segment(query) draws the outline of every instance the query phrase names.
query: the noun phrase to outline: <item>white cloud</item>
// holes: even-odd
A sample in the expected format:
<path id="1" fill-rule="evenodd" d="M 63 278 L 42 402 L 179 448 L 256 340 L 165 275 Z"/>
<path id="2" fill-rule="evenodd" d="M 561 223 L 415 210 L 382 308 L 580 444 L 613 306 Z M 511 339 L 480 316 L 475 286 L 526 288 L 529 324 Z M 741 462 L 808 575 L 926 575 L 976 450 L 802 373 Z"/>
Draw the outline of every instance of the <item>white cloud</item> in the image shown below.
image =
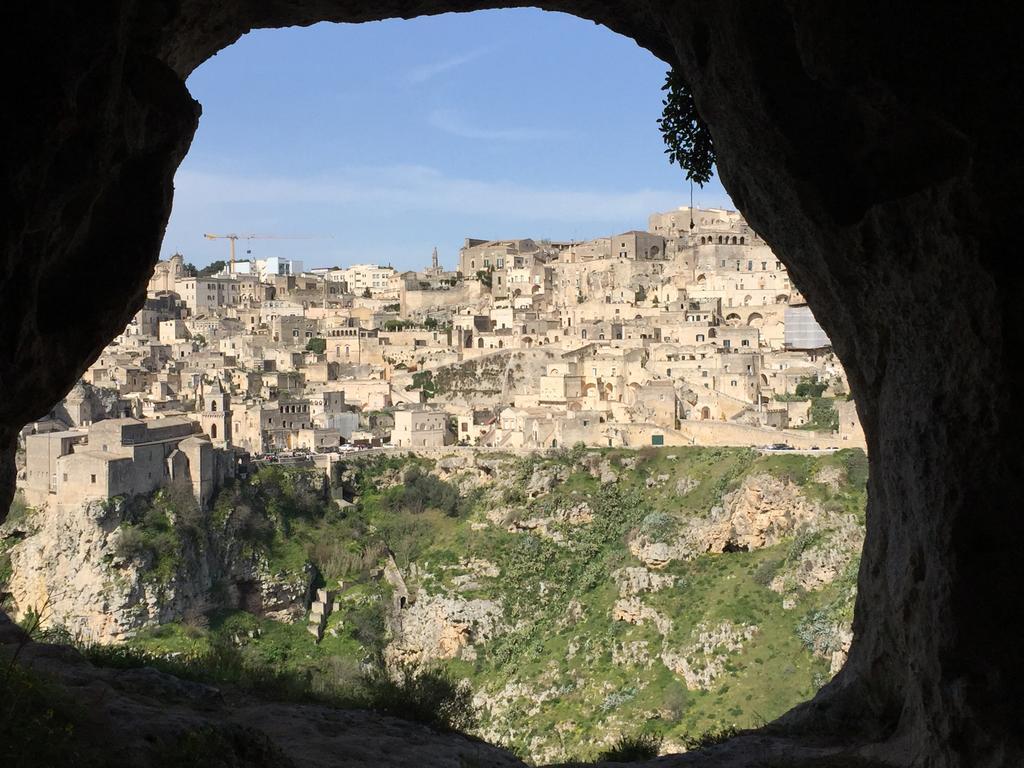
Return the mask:
<path id="1" fill-rule="evenodd" d="M 575 223 L 630 220 L 642 227 L 651 212 L 668 209 L 680 203 L 680 191 L 647 189 L 607 192 L 566 188 L 537 187 L 513 182 L 449 177 L 434 169 L 421 166 L 383 166 L 345 169 L 329 177 L 237 176 L 181 169 L 175 178 L 176 204 L 192 210 L 205 210 L 222 205 L 269 206 L 308 205 L 344 206 L 347 211 L 364 211 L 377 213 L 381 210 L 455 214 L 471 217 L 485 216 L 506 219 Z"/>
<path id="2" fill-rule="evenodd" d="M 489 52 L 490 48 L 480 48 L 450 58 L 419 66 L 412 69 L 406 74 L 406 81 L 411 84 L 421 84 L 449 71 L 463 66 Z"/>
<path id="3" fill-rule="evenodd" d="M 462 138 L 477 139 L 491 141 L 531 141 L 565 137 L 569 134 L 564 130 L 515 127 L 499 128 L 489 128 L 473 125 L 460 110 L 438 109 L 431 112 L 428 119 L 430 125 L 446 133 Z"/>

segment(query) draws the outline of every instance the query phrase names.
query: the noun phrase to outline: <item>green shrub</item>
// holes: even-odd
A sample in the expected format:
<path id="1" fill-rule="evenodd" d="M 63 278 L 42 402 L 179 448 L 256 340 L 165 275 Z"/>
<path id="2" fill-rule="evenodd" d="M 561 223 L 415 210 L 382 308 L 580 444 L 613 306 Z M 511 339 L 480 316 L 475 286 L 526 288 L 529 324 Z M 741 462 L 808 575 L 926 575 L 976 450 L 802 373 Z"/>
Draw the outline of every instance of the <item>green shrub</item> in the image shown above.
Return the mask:
<path id="1" fill-rule="evenodd" d="M 819 381 L 816 375 L 803 377 L 797 385 L 795 389 L 795 394 L 802 399 L 813 399 L 820 398 L 827 387 L 827 383 Z"/>
<path id="2" fill-rule="evenodd" d="M 348 629 L 351 637 L 357 641 L 369 652 L 376 657 L 382 654 L 386 641 L 386 631 L 384 607 L 380 602 L 364 603 L 348 610 L 345 616 L 345 625 Z"/>
<path id="3" fill-rule="evenodd" d="M 502 494 L 502 501 L 505 505 L 514 507 L 527 504 L 527 499 L 524 489 L 518 485 L 514 485 L 504 490 Z"/>
<path id="4" fill-rule="evenodd" d="M 149 547 L 144 533 L 140 528 L 132 526 L 126 526 L 122 529 L 115 548 L 115 554 L 125 560 L 132 560 L 145 558 L 149 553 Z"/>
<path id="5" fill-rule="evenodd" d="M 639 531 L 653 541 L 667 541 L 675 534 L 678 529 L 678 520 L 673 516 L 661 511 L 657 511 L 651 513 L 644 517 L 639 526 Z"/>
<path id="6" fill-rule="evenodd" d="M 9 526 L 21 522 L 31 514 L 32 510 L 27 504 L 22 491 L 18 490 L 15 494 L 13 498 L 7 514 L 6 522 Z"/>
<path id="7" fill-rule="evenodd" d="M 812 399 L 809 411 L 809 421 L 801 428 L 822 431 L 836 432 L 839 427 L 839 416 L 831 398 L 817 398 Z"/>
<path id="8" fill-rule="evenodd" d="M 836 457 L 842 461 L 846 469 L 848 483 L 855 488 L 860 489 L 866 487 L 869 471 L 868 457 L 861 448 L 844 449 L 837 452 Z"/>
<path id="9" fill-rule="evenodd" d="M 597 761 L 616 762 L 637 762 L 656 758 L 660 752 L 662 741 L 662 736 L 656 734 L 649 733 L 633 736 L 621 736 L 612 747 L 600 753 Z"/>
<path id="10" fill-rule="evenodd" d="M 694 736 L 686 736 L 681 740 L 687 751 L 693 751 L 722 743 L 732 738 L 737 735 L 738 731 L 734 725 L 729 727 L 713 728 Z"/>
<path id="11" fill-rule="evenodd" d="M 665 687 L 662 697 L 664 708 L 668 711 L 671 718 L 677 721 L 682 717 L 690 703 L 688 690 L 685 685 L 675 679 Z"/>
<path id="12" fill-rule="evenodd" d="M 64 691 L 45 677 L 7 658 L 6 653 L 0 653 L 0 764 L 7 766 L 81 766 L 88 768 L 107 764 L 90 740 L 90 735 L 94 733 L 95 725 L 89 722 L 87 713 L 66 696 Z"/>
<path id="13" fill-rule="evenodd" d="M 417 515 L 428 509 L 436 509 L 451 517 L 456 517 L 468 509 L 467 499 L 462 498 L 456 487 L 424 471 L 419 466 L 413 466 L 404 472 L 403 485 L 389 489 L 386 495 L 386 504 L 392 512 L 407 511 Z"/>
<path id="14" fill-rule="evenodd" d="M 422 669 L 411 666 L 401 666 L 394 677 L 379 668 L 368 673 L 363 682 L 368 708 L 375 711 L 405 719 L 423 723 L 442 730 L 469 730 L 477 724 L 477 714 L 472 702 L 472 690 L 452 678 L 447 672 L 440 670 Z"/>
<path id="15" fill-rule="evenodd" d="M 761 562 L 754 571 L 752 578 L 759 585 L 766 588 L 770 585 L 782 564 L 780 560 L 770 559 Z"/>

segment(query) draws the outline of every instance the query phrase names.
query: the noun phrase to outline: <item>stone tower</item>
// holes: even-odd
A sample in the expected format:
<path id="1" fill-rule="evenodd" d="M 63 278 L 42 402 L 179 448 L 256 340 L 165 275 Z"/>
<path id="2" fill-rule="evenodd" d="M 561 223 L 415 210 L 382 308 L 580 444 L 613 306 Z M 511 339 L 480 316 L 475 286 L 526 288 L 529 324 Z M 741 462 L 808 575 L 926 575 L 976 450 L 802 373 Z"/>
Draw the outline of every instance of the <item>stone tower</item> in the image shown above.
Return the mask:
<path id="1" fill-rule="evenodd" d="M 231 420 L 230 397 L 224 390 L 218 377 L 210 385 L 203 381 L 197 388 L 196 407 L 202 431 L 209 436 L 214 446 L 224 446 L 231 443 Z"/>

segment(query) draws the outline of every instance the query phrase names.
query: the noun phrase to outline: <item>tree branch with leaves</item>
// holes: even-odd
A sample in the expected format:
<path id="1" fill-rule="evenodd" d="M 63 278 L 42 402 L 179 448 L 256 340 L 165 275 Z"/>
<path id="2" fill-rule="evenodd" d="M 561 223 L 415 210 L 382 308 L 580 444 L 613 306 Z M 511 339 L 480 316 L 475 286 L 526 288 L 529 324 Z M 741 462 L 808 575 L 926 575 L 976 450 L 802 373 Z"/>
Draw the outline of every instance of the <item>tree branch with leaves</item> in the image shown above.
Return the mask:
<path id="1" fill-rule="evenodd" d="M 709 128 L 698 113 L 692 92 L 689 86 L 677 71 L 669 69 L 662 90 L 667 92 L 663 102 L 663 116 L 657 121 L 663 137 L 670 163 L 677 164 L 686 171 L 686 178 L 702 186 L 710 180 L 715 163 L 715 151 Z"/>

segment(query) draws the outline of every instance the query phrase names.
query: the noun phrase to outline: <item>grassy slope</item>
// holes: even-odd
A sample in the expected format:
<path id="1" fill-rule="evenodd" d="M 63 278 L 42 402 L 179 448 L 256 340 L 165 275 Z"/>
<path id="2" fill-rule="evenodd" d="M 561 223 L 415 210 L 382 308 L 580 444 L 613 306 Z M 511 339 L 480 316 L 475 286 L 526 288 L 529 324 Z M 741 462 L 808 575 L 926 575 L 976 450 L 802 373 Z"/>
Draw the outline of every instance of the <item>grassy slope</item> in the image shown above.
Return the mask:
<path id="1" fill-rule="evenodd" d="M 314 673 L 340 683 L 379 643 L 379 617 L 387 589 L 353 556 L 340 563 L 322 552 L 365 552 L 373 539 L 386 538 L 404 571 L 412 561 L 421 568 L 425 590 L 502 600 L 511 631 L 481 646 L 476 661 L 455 660 L 444 663 L 452 673 L 469 679 L 475 691 L 493 696 L 511 683 L 526 686 L 482 716 L 482 732 L 522 752 L 591 758 L 621 733 L 649 730 L 664 735 L 668 743 L 713 727 L 758 725 L 810 696 L 827 678 L 828 662 L 811 654 L 796 631 L 812 612 L 822 610 L 848 621 L 855 567 L 822 591 L 800 596 L 794 609 L 783 610 L 781 596 L 767 589 L 766 576 L 792 556 L 792 541 L 765 550 L 703 556 L 688 562 L 673 562 L 664 572 L 677 577 L 675 587 L 641 598 L 674 623 L 665 640 L 653 626 L 611 622 L 611 608 L 618 595 L 610 572 L 638 562 L 629 554 L 625 538 L 653 511 L 674 517 L 703 516 L 748 474 L 762 472 L 790 478 L 820 503 L 864 517 L 866 465 L 850 452 L 818 458 L 793 455 L 765 457 L 741 449 L 675 448 L 601 452 L 619 474 L 619 483 L 610 491 L 563 453 L 562 458 L 537 460 L 544 467 L 560 461 L 569 477 L 551 493 L 531 502 L 516 501 L 519 517 L 586 501 L 596 512 L 593 524 L 564 529 L 565 543 L 559 544 L 531 533 L 510 533 L 499 525 L 480 526 L 487 508 L 501 501 L 497 493 L 479 499 L 474 510 L 456 519 L 432 510 L 416 515 L 403 512 L 392 491 L 373 488 L 380 475 L 404 471 L 408 462 L 391 459 L 365 466 L 357 479 L 364 496 L 344 520 L 303 524 L 290 541 L 274 541 L 275 559 L 295 565 L 301 548 L 335 578 L 343 577 L 350 586 L 342 595 L 343 610 L 331 617 L 331 631 L 317 647 L 301 625 L 286 625 L 241 614 L 215 616 L 208 627 L 163 627 L 139 637 L 134 643 L 153 651 L 176 652 L 202 649 L 217 635 L 238 637 L 250 661 Z M 662 645 L 682 651 L 697 625 L 725 620 L 758 625 L 759 631 L 729 663 L 709 691 L 689 690 L 658 658 Z M 477 557 L 495 563 L 502 573 L 497 578 L 476 578 L 473 592 L 454 593 L 451 582 L 460 560 Z M 615 664 L 612 650 L 634 641 L 648 642 L 650 664 Z M 836 493 L 810 480 L 829 463 L 849 470 L 849 481 Z M 535 467 L 534 461 L 509 462 L 510 477 L 502 479 L 515 497 Z M 676 480 L 686 476 L 700 484 L 682 498 L 676 493 Z M 581 618 L 569 619 L 569 601 L 579 602 Z M 646 478 L 669 477 L 648 489 Z"/>

